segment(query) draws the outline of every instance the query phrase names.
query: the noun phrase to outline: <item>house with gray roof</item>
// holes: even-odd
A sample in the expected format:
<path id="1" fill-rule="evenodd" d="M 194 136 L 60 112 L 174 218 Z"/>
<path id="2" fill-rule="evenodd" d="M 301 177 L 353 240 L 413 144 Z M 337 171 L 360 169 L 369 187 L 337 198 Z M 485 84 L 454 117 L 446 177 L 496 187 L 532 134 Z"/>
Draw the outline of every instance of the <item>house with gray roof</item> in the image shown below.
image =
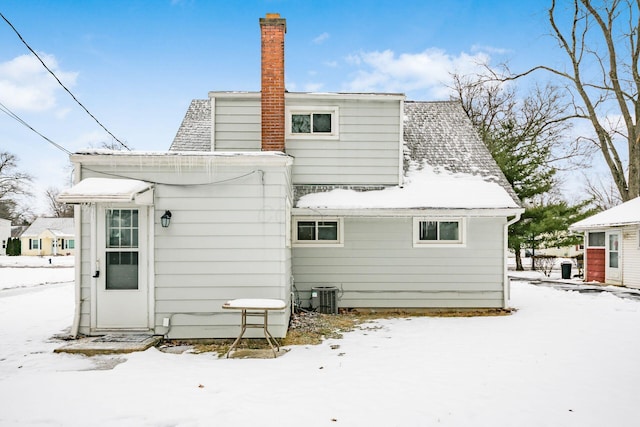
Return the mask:
<path id="1" fill-rule="evenodd" d="M 508 226 L 523 212 L 518 199 L 457 102 L 411 102 L 399 93 L 297 93 L 284 90 L 284 48 L 285 20 L 273 13 L 259 21 L 262 35 L 262 90 L 258 92 L 209 92 L 208 98 L 192 100 L 168 152 L 125 152 L 90 150 L 73 153 L 76 186 L 60 193 L 59 201 L 75 204 L 80 237 L 76 287 L 77 299 L 74 332 L 95 335 L 111 331 L 149 331 L 171 338 L 217 338 L 237 336 L 238 318 L 221 307 L 230 299 L 277 299 L 285 301 L 289 309 L 269 315 L 269 329 L 274 336 L 285 336 L 291 310 L 301 308 L 329 312 L 353 308 L 505 308 L 510 305 L 506 262 Z"/>
<path id="2" fill-rule="evenodd" d="M 38 217 L 34 221 L 20 236 L 21 244 L 21 254 L 29 256 L 50 256 L 75 255 L 75 227 L 73 218 L 54 218 Z"/>

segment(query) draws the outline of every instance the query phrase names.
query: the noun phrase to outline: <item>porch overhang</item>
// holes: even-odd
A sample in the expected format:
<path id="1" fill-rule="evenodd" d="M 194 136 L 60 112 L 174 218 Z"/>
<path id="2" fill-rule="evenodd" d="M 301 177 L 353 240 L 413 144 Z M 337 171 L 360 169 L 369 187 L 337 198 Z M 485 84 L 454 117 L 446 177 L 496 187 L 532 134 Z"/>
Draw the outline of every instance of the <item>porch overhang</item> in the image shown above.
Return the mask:
<path id="1" fill-rule="evenodd" d="M 133 203 L 141 205 L 153 205 L 153 184 L 144 181 L 129 179 L 101 178 L 85 178 L 70 188 L 61 192 L 57 198 L 58 202 L 70 204 L 105 203 Z"/>

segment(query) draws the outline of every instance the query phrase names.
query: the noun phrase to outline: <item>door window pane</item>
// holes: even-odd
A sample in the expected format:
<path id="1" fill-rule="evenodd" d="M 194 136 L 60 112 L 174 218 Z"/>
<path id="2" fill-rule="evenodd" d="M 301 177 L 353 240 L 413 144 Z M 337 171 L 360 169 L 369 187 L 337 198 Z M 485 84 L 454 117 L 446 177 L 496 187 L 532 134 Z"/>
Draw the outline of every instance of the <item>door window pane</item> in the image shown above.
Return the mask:
<path id="1" fill-rule="evenodd" d="M 106 268 L 106 289 L 111 290 L 133 290 L 138 289 L 138 252 L 107 252 Z"/>
<path id="2" fill-rule="evenodd" d="M 618 268 L 618 253 L 616 252 L 610 252 L 609 255 L 609 267 L 612 268 Z"/>
<path id="3" fill-rule="evenodd" d="M 619 243 L 619 236 L 616 234 L 609 234 L 609 268 L 618 268 Z"/>
<path id="4" fill-rule="evenodd" d="M 113 209 L 107 211 L 107 248 L 134 248 L 138 247 L 138 211 L 134 209 Z"/>

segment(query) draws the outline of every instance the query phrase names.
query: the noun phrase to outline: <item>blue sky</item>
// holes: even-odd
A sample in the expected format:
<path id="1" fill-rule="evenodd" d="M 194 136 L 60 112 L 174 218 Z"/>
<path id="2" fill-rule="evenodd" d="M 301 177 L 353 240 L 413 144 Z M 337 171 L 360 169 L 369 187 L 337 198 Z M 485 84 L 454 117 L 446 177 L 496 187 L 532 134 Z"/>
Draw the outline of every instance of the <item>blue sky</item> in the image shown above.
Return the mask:
<path id="1" fill-rule="evenodd" d="M 553 39 L 547 35 L 546 2 L 502 0 L 370 0 L 314 1 L 273 0 L 217 1 L 193 0 L 70 1 L 2 0 L 0 10 L 80 101 L 118 138 L 137 150 L 167 150 L 192 98 L 206 98 L 209 91 L 258 91 L 260 87 L 260 39 L 258 19 L 268 13 L 279 13 L 287 20 L 286 51 L 286 84 L 289 91 L 348 91 L 403 92 L 413 100 L 447 99 L 448 72 L 474 72 L 480 59 L 496 64 L 507 60 L 513 70 L 523 70 L 542 62 L 557 66 L 563 59 Z M 0 21 L 0 101 L 41 133 L 71 151 L 97 145 L 111 138 L 57 85 L 4 21 Z M 35 176 L 33 189 L 37 197 L 49 186 L 67 187 L 70 176 L 67 155 L 7 116 L 0 113 L 0 149 L 18 155 L 20 168 Z M 38 197 L 33 202 L 37 212 L 44 213 L 45 208 Z"/>

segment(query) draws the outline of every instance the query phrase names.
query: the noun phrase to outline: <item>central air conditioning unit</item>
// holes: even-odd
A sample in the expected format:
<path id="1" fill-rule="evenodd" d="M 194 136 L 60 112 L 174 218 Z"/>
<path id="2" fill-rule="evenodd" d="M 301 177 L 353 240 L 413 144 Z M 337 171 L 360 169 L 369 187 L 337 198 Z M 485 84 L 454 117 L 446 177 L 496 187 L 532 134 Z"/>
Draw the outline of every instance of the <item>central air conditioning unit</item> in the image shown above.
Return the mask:
<path id="1" fill-rule="evenodd" d="M 313 310 L 325 314 L 338 314 L 337 296 L 338 288 L 334 287 L 313 287 L 311 291 L 311 306 Z"/>

